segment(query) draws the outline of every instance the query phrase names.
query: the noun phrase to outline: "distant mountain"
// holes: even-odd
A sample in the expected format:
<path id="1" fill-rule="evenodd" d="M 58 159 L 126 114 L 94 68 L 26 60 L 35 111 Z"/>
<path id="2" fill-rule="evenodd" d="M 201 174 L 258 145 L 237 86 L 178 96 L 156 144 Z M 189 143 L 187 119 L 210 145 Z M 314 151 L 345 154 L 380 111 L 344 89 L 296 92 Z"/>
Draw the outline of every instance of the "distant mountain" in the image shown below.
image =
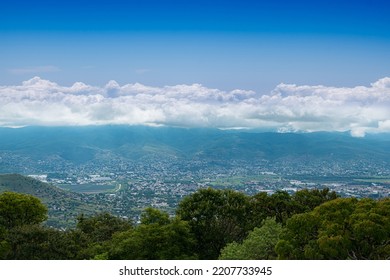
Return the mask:
<path id="1" fill-rule="evenodd" d="M 85 127 L 28 127 L 15 129 L 11 128 L 0 128 L 0 151 L 29 157 L 37 160 L 46 158 L 59 159 L 76 164 L 80 164 L 92 161 L 104 154 L 109 154 L 124 158 L 136 160 L 149 157 L 159 157 L 183 159 L 222 160 L 230 161 L 234 159 L 252 161 L 263 160 L 277 160 L 290 157 L 320 158 L 338 160 L 358 160 L 363 159 L 390 162 L 390 135 L 388 134 L 366 136 L 365 138 L 355 138 L 346 133 L 265 133 L 243 130 L 193 129 L 166 127 L 124 126 L 87 126 Z"/>
<path id="2" fill-rule="evenodd" d="M 126 184 L 138 180 L 136 176 L 141 176 L 144 184 L 149 179 L 157 178 L 161 180 L 170 179 L 179 181 L 188 176 L 189 172 L 198 173 L 194 178 L 209 178 L 214 179 L 224 172 L 224 176 L 230 176 L 271 171 L 283 177 L 293 174 L 316 176 L 342 176 L 352 174 L 353 178 L 370 175 L 376 176 L 387 175 L 390 169 L 390 134 L 368 135 L 363 138 L 355 138 L 346 133 L 283 133 L 259 132 L 248 130 L 224 130 L 201 128 L 148 127 L 144 126 L 78 126 L 76 127 L 42 127 L 0 128 L 0 173 L 43 174 L 64 182 L 69 185 L 85 182 L 93 174 L 112 176 L 117 182 Z M 76 193 L 64 190 L 28 177 L 7 174 L 0 176 L 0 192 L 7 190 L 30 194 L 38 197 L 48 206 L 50 218 L 47 223 L 56 227 L 67 227 L 75 224 L 76 216 L 81 213 L 94 213 L 102 210 L 114 212 L 117 205 L 108 202 L 103 206 L 99 195 Z M 138 200 L 131 196 L 125 198 L 129 207 L 127 217 L 138 209 Z M 134 183 L 137 188 L 144 185 Z"/>
<path id="3" fill-rule="evenodd" d="M 103 205 L 99 205 L 98 203 L 94 203 L 93 198 L 88 198 L 83 194 L 66 191 L 51 185 L 44 183 L 32 178 L 16 174 L 5 174 L 0 176 L 0 192 L 9 191 L 33 195 L 34 196 L 39 198 L 48 208 L 49 217 L 47 221 L 47 225 L 58 228 L 71 226 L 75 226 L 77 215 L 81 213 L 90 214 L 99 212 L 103 209 Z M 109 210 L 109 207 L 104 210 Z"/>

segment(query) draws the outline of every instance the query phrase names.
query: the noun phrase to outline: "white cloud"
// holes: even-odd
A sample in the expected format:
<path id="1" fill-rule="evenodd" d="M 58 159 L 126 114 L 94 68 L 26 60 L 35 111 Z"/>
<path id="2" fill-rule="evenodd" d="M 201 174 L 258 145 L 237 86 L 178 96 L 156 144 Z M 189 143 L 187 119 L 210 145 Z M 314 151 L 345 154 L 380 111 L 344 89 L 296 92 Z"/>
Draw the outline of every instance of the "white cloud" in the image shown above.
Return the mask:
<path id="1" fill-rule="evenodd" d="M 208 88 L 200 84 L 151 87 L 137 83 L 120 86 L 116 81 L 110 81 L 103 87 L 97 87 L 78 82 L 68 87 L 35 77 L 19 85 L 0 87 L 0 126 L 46 125 L 130 124 L 171 125 L 188 127 L 249 128 L 261 128 L 282 131 L 351 131 L 351 136 L 362 137 L 367 133 L 390 132 L 390 78 L 383 78 L 366 87 L 362 86 L 347 88 L 285 84 L 278 85 L 270 94 L 260 95 L 252 91 L 237 89 L 229 91 Z"/>
<path id="2" fill-rule="evenodd" d="M 383 78 L 374 83 L 371 84 L 372 86 L 373 87 L 381 89 L 386 89 L 390 88 L 390 77 L 387 77 Z"/>

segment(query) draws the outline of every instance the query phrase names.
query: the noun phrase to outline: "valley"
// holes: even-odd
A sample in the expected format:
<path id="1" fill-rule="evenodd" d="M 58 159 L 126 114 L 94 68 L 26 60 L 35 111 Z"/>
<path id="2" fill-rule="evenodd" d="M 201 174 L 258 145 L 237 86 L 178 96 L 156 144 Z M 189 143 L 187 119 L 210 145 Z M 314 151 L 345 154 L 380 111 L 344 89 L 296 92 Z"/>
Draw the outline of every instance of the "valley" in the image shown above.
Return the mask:
<path id="1" fill-rule="evenodd" d="M 307 188 L 328 188 L 345 197 L 359 197 L 381 198 L 390 196 L 390 137 L 383 135 L 379 137 L 354 138 L 345 133 L 312 133 L 300 134 L 268 133 L 241 131 L 225 131 L 209 129 L 154 128 L 148 127 L 114 126 L 96 127 L 31 127 L 16 129 L 0 128 L 0 174 L 21 174 L 36 182 L 43 183 L 46 188 L 52 188 L 56 190 L 52 195 L 43 194 L 41 198 L 48 203 L 53 218 L 47 223 L 57 228 L 74 226 L 78 214 L 106 211 L 138 222 L 142 210 L 150 206 L 166 211 L 173 215 L 178 204 L 183 198 L 201 188 L 234 189 L 251 195 L 261 192 L 273 193 L 279 189 L 291 193 Z"/>

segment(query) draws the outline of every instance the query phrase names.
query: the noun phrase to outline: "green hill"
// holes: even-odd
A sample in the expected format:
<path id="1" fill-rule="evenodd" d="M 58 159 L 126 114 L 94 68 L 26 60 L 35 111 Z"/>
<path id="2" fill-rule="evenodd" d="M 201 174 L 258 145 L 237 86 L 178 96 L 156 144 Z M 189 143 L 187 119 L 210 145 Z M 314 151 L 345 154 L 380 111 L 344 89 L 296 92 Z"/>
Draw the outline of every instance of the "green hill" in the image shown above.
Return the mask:
<path id="1" fill-rule="evenodd" d="M 165 127 L 117 126 L 55 127 L 28 127 L 16 129 L 6 128 L 0 128 L 0 152 L 4 153 L 3 164 L 0 158 L 0 172 L 6 172 L 1 167 L 6 164 L 4 160 L 10 155 L 37 160 L 57 160 L 77 165 L 90 162 L 107 155 L 140 161 L 153 157 L 185 159 L 197 158 L 207 161 L 217 159 L 228 161 L 235 160 L 242 160 L 257 161 L 261 159 L 270 160 L 277 160 L 289 157 L 304 157 L 337 161 L 352 160 L 380 160 L 389 163 L 390 149 L 390 135 L 386 134 L 376 135 L 370 135 L 364 138 L 355 138 L 346 133 L 328 133 L 324 132 L 310 133 L 262 133 L 249 130 L 242 130 L 192 129 Z"/>
<path id="2" fill-rule="evenodd" d="M 16 174 L 7 174 L 3 175 L 0 175 L 0 193 L 6 191 L 28 194 L 38 197 L 48 208 L 48 216 L 47 225 L 58 228 L 63 228 L 75 226 L 77 216 L 81 213 L 90 214 L 110 209 L 110 205 L 105 205 L 99 204 L 93 196 L 63 190 L 50 184 L 47 184 L 32 178 Z"/>

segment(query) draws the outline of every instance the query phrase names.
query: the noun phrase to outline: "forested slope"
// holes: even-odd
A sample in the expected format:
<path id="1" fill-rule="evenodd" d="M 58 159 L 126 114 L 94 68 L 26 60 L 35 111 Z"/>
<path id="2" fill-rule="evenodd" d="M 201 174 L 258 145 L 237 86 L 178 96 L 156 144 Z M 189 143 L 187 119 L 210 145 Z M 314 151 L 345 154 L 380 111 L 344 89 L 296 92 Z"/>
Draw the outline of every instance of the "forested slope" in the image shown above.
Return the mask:
<path id="1" fill-rule="evenodd" d="M 75 226 L 76 222 L 76 218 L 79 213 L 91 214 L 100 212 L 104 209 L 109 212 L 110 206 L 108 205 L 102 205 L 94 202 L 92 197 L 87 197 L 83 194 L 66 191 L 52 185 L 44 183 L 38 180 L 17 174 L 5 174 L 0 176 L 0 193 L 6 191 L 28 194 L 38 198 L 48 207 L 48 219 L 45 224 L 56 228 L 67 227 L 71 225 Z"/>

